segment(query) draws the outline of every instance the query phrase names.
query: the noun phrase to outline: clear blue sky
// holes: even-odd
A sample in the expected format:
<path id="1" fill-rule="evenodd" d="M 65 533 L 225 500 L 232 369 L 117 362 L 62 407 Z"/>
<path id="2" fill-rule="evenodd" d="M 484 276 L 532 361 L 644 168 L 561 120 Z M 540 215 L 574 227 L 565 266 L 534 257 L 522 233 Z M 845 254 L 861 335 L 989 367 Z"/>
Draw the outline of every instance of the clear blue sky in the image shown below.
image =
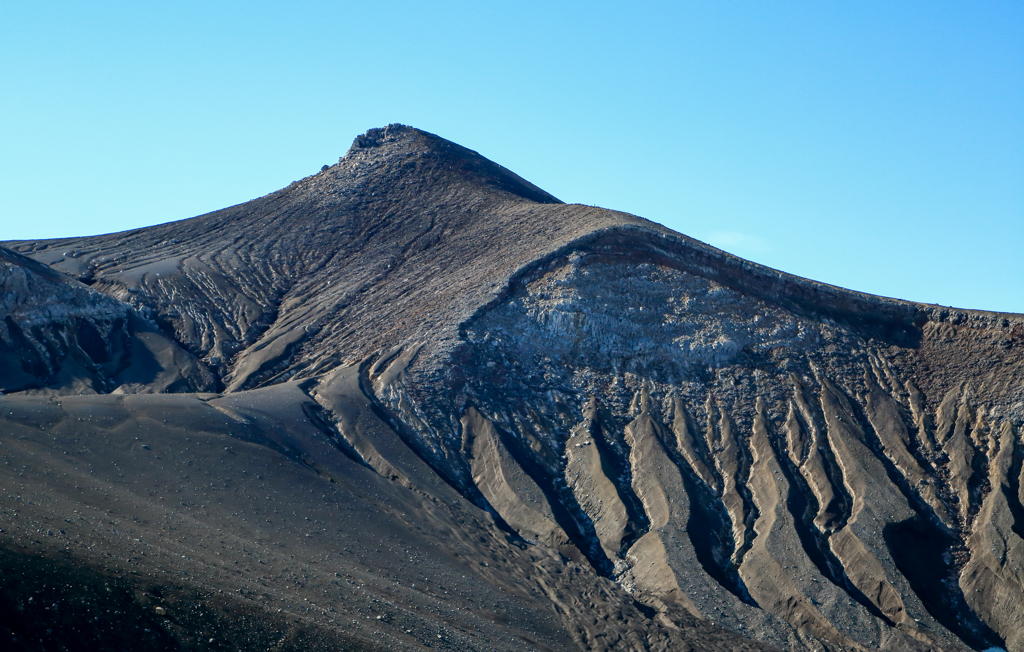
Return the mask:
<path id="1" fill-rule="evenodd" d="M 443 3 L 405 2 L 18 2 L 0 1 L 0 240 L 43 238 L 114 231 L 189 217 L 264 195 L 337 160 L 358 133 L 393 122 L 410 123 L 476 150 L 563 199 L 632 212 L 771 267 L 854 289 L 925 302 L 1024 313 L 1024 2 L 592 2 Z"/>

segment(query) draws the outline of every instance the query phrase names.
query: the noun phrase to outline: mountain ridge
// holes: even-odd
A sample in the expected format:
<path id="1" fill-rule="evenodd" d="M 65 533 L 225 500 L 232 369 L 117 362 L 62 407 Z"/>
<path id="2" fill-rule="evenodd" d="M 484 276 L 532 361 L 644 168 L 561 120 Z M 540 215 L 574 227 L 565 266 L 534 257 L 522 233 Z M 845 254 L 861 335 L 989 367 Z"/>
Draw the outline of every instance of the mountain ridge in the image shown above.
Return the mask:
<path id="1" fill-rule="evenodd" d="M 1021 650 L 1024 613 L 1010 597 L 1024 595 L 1020 581 L 1024 399 L 1024 315 L 952 309 L 854 292 L 760 266 L 630 214 L 562 202 L 475 152 L 410 127 L 391 125 L 359 136 L 339 163 L 259 199 L 187 220 L 109 235 L 1 244 L 7 273 L 56 279 L 80 297 L 102 292 L 125 323 L 113 329 L 56 318 L 32 347 L 3 332 L 5 356 L 47 356 L 47 364 L 5 383 L 0 423 L 22 438 L 11 454 L 22 469 L 37 468 L 33 454 L 80 475 L 78 458 L 60 458 L 54 445 L 77 451 L 85 431 L 105 442 L 82 453 L 94 469 L 112 456 L 131 502 L 159 514 L 164 507 L 128 482 L 191 494 L 200 507 L 214 501 L 213 487 L 165 474 L 193 476 L 184 441 L 198 447 L 203 477 L 261 477 L 231 498 L 232 514 L 188 508 L 175 522 L 205 547 L 212 517 L 248 548 L 260 546 L 260 564 L 293 568 L 265 539 L 295 547 L 340 612 L 359 614 L 359 592 L 338 593 L 321 561 L 335 554 L 349 573 L 374 543 L 347 530 L 343 510 L 323 508 L 316 496 L 357 506 L 378 541 L 417 540 L 440 566 L 430 582 L 457 583 L 470 601 L 487 600 L 487 590 L 517 591 L 532 624 L 509 620 L 500 627 L 539 648 L 559 649 L 566 635 L 583 649 L 754 649 L 762 644 L 806 650 L 959 650 L 994 645 Z M 254 464 L 310 488 L 295 504 L 331 530 L 336 540 L 298 540 L 268 512 L 258 533 L 238 513 L 264 513 L 256 496 L 290 490 Z M 366 576 L 377 598 L 425 623 L 439 622 L 416 591 L 397 590 L 416 573 L 397 558 Z M 485 619 L 460 620 L 458 649 L 515 649 Z M 99 331 L 110 368 L 82 367 L 83 355 L 63 345 L 91 329 Z M 383 636 L 400 649 L 419 649 L 431 640 L 384 622 L 359 629 L 363 641 Z M 260 584 L 292 608 L 316 595 L 278 579 Z M 160 549 L 187 548 L 217 569 L 224 560 L 162 530 Z M 77 498 L 40 474 L 33 487 L 71 509 Z M 473 570 L 460 578 L 443 559 L 447 535 Z M 343 623 L 327 609 L 307 622 L 326 637 Z M 137 556 L 133 544 L 104 539 L 100 547 Z M 145 461 L 157 446 L 175 472 Z M 188 565 L 189 571 L 224 589 L 224 580 Z M 94 415 L 118 415 L 107 425 L 88 426 Z M 153 478 L 123 472 L 130 459 Z M 87 283 L 58 279 L 39 262 Z M 43 283 L 26 305 L 52 291 Z M 41 520 L 48 513 L 14 502 Z"/>

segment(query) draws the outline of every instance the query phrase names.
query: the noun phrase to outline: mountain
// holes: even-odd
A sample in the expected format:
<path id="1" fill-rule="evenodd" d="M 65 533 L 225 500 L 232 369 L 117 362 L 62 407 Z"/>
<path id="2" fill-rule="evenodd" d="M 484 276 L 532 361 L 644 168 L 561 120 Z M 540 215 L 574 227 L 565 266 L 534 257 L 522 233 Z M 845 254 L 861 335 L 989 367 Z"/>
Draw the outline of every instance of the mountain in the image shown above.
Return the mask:
<path id="1" fill-rule="evenodd" d="M 630 214 L 564 203 L 473 151 L 410 127 L 393 125 L 360 135 L 339 162 L 266 197 L 187 220 L 103 236 L 3 244 L 0 400 L 3 613 L 0 634 L 19 649 L 93 649 L 155 646 L 170 649 L 318 649 L 955 650 L 1024 647 L 1024 443 L 1024 316 L 947 308 L 865 295 L 758 266 Z"/>

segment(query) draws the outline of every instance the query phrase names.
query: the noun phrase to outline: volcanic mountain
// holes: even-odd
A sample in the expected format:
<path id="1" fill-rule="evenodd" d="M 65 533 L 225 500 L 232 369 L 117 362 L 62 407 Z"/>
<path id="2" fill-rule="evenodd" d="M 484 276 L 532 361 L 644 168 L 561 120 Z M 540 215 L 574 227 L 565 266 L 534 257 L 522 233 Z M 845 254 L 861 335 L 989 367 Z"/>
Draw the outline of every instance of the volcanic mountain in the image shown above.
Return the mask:
<path id="1" fill-rule="evenodd" d="M 631 214 L 562 202 L 477 153 L 411 127 L 393 125 L 360 135 L 339 163 L 259 199 L 187 220 L 103 236 L 2 243 L 0 271 L 0 642 L 14 650 L 169 649 L 608 650 L 1024 650 L 1024 316 L 947 308 L 865 295 L 760 267 Z"/>

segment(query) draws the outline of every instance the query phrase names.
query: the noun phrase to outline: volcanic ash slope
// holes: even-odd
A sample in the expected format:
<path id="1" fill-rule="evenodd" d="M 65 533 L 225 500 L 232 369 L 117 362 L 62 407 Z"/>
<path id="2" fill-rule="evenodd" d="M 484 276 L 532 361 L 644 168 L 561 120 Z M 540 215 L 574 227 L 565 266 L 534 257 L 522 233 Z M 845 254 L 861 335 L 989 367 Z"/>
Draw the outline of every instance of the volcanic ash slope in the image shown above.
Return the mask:
<path id="1" fill-rule="evenodd" d="M 104 236 L 6 244 L 0 250 L 0 457 L 0 564 L 4 581 L 0 637 L 18 649 L 37 649 L 39 639 L 70 649 L 154 646 L 163 649 L 285 649 L 888 650 L 1024 649 L 1024 316 L 930 306 L 854 293 L 757 266 L 630 214 L 564 203 L 478 154 L 420 130 L 394 125 L 366 132 L 337 164 L 260 199 L 188 220 Z"/>

